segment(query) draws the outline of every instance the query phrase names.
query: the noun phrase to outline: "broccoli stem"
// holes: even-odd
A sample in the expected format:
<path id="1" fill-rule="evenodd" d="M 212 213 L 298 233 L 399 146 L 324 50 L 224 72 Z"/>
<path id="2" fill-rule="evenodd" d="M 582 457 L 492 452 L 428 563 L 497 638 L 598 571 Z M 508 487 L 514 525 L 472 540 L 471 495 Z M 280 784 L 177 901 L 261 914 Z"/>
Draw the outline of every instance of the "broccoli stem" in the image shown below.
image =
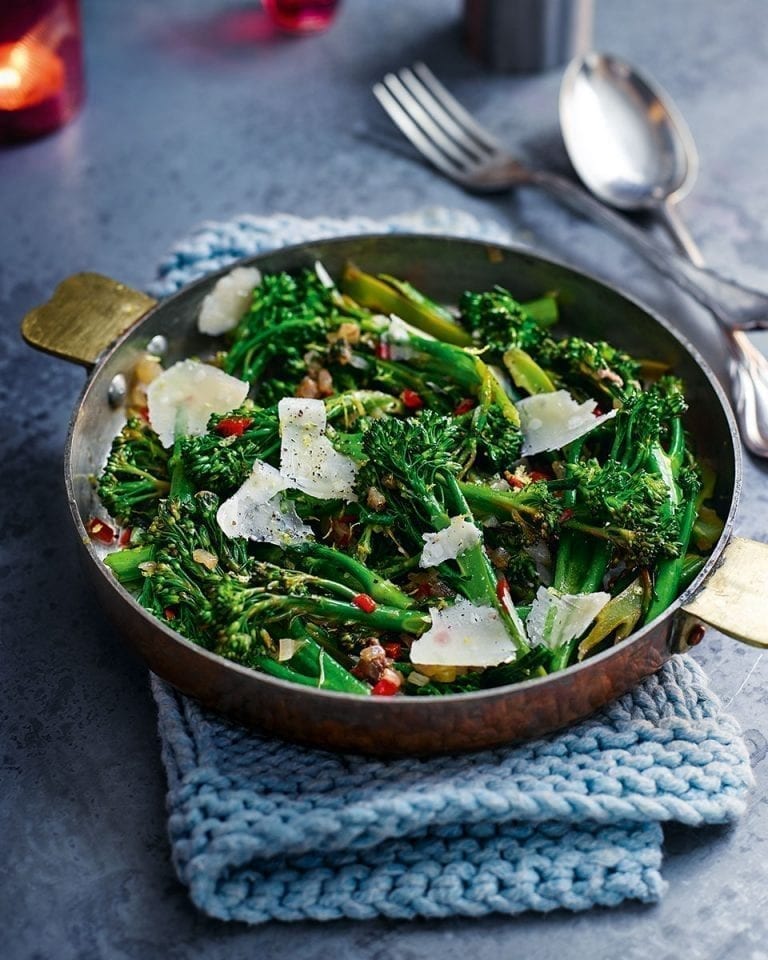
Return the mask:
<path id="1" fill-rule="evenodd" d="M 689 544 L 696 515 L 696 505 L 695 498 L 689 498 L 682 509 L 680 524 L 680 555 L 673 558 L 663 558 L 658 565 L 654 586 L 654 595 L 645 618 L 645 622 L 650 622 L 663 612 L 672 602 L 681 590 L 680 586 L 686 563 L 685 554 Z"/>
<path id="2" fill-rule="evenodd" d="M 526 301 L 521 304 L 526 313 L 542 327 L 547 328 L 555 325 L 559 318 L 559 312 L 558 303 L 556 297 L 552 295 L 547 295 L 532 301 Z"/>
<path id="3" fill-rule="evenodd" d="M 658 473 L 664 480 L 668 489 L 668 499 L 661 509 L 667 516 L 678 513 L 680 517 L 679 540 L 680 547 L 678 556 L 661 560 L 657 566 L 654 587 L 654 596 L 649 606 L 644 622 L 651 622 L 666 609 L 678 594 L 685 558 L 697 513 L 697 499 L 695 495 L 684 499 L 677 479 L 685 456 L 685 435 L 680 417 L 674 417 L 670 425 L 670 437 L 669 450 L 665 451 L 658 442 L 653 445 L 649 455 L 649 469 Z"/>
<path id="4" fill-rule="evenodd" d="M 561 534 L 557 552 L 553 582 L 554 588 L 563 594 L 594 593 L 602 584 L 610 559 L 612 547 L 609 540 L 602 541 L 581 535 L 584 531 L 576 529 L 564 529 Z M 580 638 L 576 637 L 563 644 L 553 652 L 551 669 L 555 671 L 567 667 L 575 655 Z M 579 458 L 584 442 L 583 438 L 570 444 L 566 450 L 566 462 L 573 463 Z M 576 490 L 565 490 L 562 498 L 563 508 L 572 508 L 576 501 Z"/>
<path id="5" fill-rule="evenodd" d="M 294 613 L 299 613 L 325 621 L 340 623 L 361 624 L 375 631 L 392 631 L 420 635 L 430 626 L 430 618 L 422 612 L 379 605 L 370 613 L 359 608 L 353 603 L 325 597 L 309 596 L 287 596 L 266 594 L 255 600 L 249 611 L 249 617 L 257 617 L 262 614 L 268 619 L 281 619 Z"/>
<path id="6" fill-rule="evenodd" d="M 359 680 L 339 663 L 312 635 L 302 621 L 297 618 L 292 624 L 290 630 L 291 636 L 301 641 L 301 645 L 289 662 L 290 666 L 311 677 L 316 687 L 342 692 L 369 695 L 370 686 Z"/>
<path id="7" fill-rule="evenodd" d="M 339 689 L 331 684 L 324 682 L 318 683 L 318 677 L 291 668 L 288 664 L 275 660 L 268 655 L 260 652 L 252 652 L 248 658 L 248 664 L 264 673 L 289 682 L 324 689 Z M 356 689 L 352 690 L 343 690 L 340 692 L 369 693 L 370 689 L 366 691 Z"/>
<path id="8" fill-rule="evenodd" d="M 687 554 L 684 558 L 682 566 L 679 587 L 681 592 L 687 588 L 693 581 L 706 564 L 707 558 L 696 554 Z"/>
<path id="9" fill-rule="evenodd" d="M 503 356 L 503 361 L 515 385 L 531 395 L 552 392 L 556 391 L 556 385 L 547 373 L 533 358 L 528 352 L 516 347 L 506 351 Z"/>
<path id="10" fill-rule="evenodd" d="M 388 277 L 376 277 L 365 273 L 351 263 L 344 270 L 341 283 L 342 291 L 363 306 L 376 312 L 387 314 L 395 314 L 419 329 L 445 342 L 465 346 L 471 345 L 472 339 L 469 333 L 445 310 L 434 303 L 410 286 Z"/>
<path id="11" fill-rule="evenodd" d="M 456 561 L 462 574 L 461 588 L 466 597 L 474 603 L 493 606 L 498 612 L 520 655 L 527 653 L 529 649 L 525 636 L 520 630 L 518 618 L 512 615 L 499 595 L 498 580 L 481 541 L 458 555 Z M 438 474 L 444 485 L 446 504 L 453 515 L 473 515 L 465 498 L 458 480 L 450 473 Z M 450 523 L 450 519 L 443 514 L 446 520 L 445 527 Z"/>
<path id="12" fill-rule="evenodd" d="M 108 554 L 105 558 L 105 562 L 122 585 L 130 586 L 141 582 L 142 578 L 141 564 L 153 561 L 154 546 L 147 545 L 122 549 Z"/>
<path id="13" fill-rule="evenodd" d="M 182 502 L 191 499 L 196 491 L 186 471 L 183 460 L 183 436 L 179 435 L 175 440 L 169 461 L 170 481 L 169 499 Z"/>
<path id="14" fill-rule="evenodd" d="M 371 570 L 364 563 L 341 551 L 317 542 L 306 541 L 290 547 L 289 552 L 308 559 L 312 566 L 316 565 L 328 575 L 338 576 L 340 573 L 353 582 L 359 591 L 369 594 L 377 602 L 401 609 L 407 609 L 413 606 L 413 600 L 393 583 Z"/>

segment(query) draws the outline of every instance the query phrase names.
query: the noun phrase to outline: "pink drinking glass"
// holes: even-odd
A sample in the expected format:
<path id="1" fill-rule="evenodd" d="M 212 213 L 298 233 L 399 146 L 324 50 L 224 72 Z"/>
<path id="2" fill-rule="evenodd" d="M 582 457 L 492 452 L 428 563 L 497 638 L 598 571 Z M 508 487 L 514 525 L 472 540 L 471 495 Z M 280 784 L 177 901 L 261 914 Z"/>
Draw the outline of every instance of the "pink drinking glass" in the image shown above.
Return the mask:
<path id="1" fill-rule="evenodd" d="M 82 103 L 84 89 L 82 64 L 81 31 L 78 0 L 0 0 L 0 142 L 25 139 L 51 132 L 72 118 Z"/>
<path id="2" fill-rule="evenodd" d="M 276 25 L 281 29 L 290 33 L 306 33 L 322 31 L 330 25 L 336 13 L 340 0 L 262 0 L 264 8 Z"/>

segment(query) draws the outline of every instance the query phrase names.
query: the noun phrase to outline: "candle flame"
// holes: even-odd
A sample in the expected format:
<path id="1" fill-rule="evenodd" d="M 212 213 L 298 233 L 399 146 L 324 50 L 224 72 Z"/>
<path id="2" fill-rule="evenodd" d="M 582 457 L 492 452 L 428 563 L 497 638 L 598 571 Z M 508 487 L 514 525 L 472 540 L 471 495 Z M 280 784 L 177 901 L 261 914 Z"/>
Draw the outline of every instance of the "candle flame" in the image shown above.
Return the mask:
<path id="1" fill-rule="evenodd" d="M 0 91 L 5 90 L 15 90 L 20 87 L 22 80 L 21 75 L 17 69 L 11 65 L 7 67 L 0 67 Z M 0 93 L 0 100 L 2 96 Z"/>
<path id="2" fill-rule="evenodd" d="M 60 93 L 64 86 L 65 74 L 63 61 L 56 53 L 27 36 L 12 44 L 0 44 L 0 110 L 13 111 L 32 106 Z"/>

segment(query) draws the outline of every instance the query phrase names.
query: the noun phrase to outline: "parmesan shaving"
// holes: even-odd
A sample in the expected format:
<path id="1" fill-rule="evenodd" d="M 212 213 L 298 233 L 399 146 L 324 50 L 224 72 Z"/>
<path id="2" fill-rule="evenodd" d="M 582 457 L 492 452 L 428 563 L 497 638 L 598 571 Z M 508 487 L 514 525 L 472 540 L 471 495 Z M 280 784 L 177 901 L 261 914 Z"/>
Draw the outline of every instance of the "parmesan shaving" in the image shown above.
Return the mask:
<path id="1" fill-rule="evenodd" d="M 203 299 L 198 320 L 198 328 L 202 333 L 215 336 L 222 334 L 234 328 L 247 311 L 251 303 L 253 291 L 261 282 L 261 273 L 257 268 L 237 267 L 218 280 L 209 294 Z"/>
<path id="2" fill-rule="evenodd" d="M 455 559 L 468 549 L 482 541 L 482 535 L 479 529 L 472 523 L 463 517 L 457 516 L 450 519 L 450 525 L 435 533 L 422 534 L 425 543 L 418 566 L 424 568 L 438 565 L 446 560 Z"/>
<path id="3" fill-rule="evenodd" d="M 517 652 L 497 610 L 490 606 L 477 606 L 460 596 L 453 605 L 442 608 L 430 608 L 432 625 L 422 636 L 413 643 L 410 652 L 411 663 L 419 665 L 490 667 L 513 660 Z"/>
<path id="4" fill-rule="evenodd" d="M 357 468 L 354 460 L 336 450 L 326 435 L 326 410 L 323 400 L 285 397 L 279 402 L 278 409 L 281 437 L 280 470 L 288 485 L 319 499 L 331 499 L 340 498 L 348 501 L 357 500 L 354 490 Z"/>
<path id="5" fill-rule="evenodd" d="M 270 543 L 280 546 L 312 536 L 312 529 L 302 522 L 291 503 L 286 506 L 281 505 L 280 494 L 289 484 L 276 468 L 256 459 L 251 475 L 232 497 L 222 503 L 217 512 L 217 524 L 228 537 L 243 537 L 257 542 Z"/>
<path id="6" fill-rule="evenodd" d="M 205 433 L 211 414 L 224 414 L 240 406 L 248 395 L 249 384 L 231 376 L 217 368 L 195 360 L 188 359 L 179 362 L 164 371 L 147 386 L 147 400 L 149 421 L 165 448 L 171 447 L 177 435 L 200 435 Z"/>
<path id="7" fill-rule="evenodd" d="M 586 594 L 563 594 L 551 587 L 547 588 L 540 586 L 526 622 L 529 639 L 533 645 L 543 644 L 553 650 L 574 639 L 580 637 L 611 598 L 607 592 L 598 592 Z"/>
<path id="8" fill-rule="evenodd" d="M 588 400 L 580 404 L 564 389 L 553 392 L 538 394 L 519 401 L 516 405 L 519 415 L 524 439 L 521 454 L 525 456 L 561 449 L 569 443 L 587 434 L 600 425 L 616 415 L 616 409 L 599 416 L 595 416 L 596 401 Z"/>

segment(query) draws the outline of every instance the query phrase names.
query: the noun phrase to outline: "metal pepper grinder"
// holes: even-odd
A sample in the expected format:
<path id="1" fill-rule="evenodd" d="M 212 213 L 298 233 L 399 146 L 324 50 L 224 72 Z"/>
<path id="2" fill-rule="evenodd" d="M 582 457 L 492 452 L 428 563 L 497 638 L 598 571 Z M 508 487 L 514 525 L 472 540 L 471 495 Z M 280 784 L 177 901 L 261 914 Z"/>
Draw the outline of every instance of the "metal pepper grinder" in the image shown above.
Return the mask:
<path id="1" fill-rule="evenodd" d="M 565 63 L 575 56 L 591 50 L 594 9 L 594 0 L 464 0 L 464 30 L 466 44 L 471 53 L 495 71 L 528 73 L 543 71 Z"/>

